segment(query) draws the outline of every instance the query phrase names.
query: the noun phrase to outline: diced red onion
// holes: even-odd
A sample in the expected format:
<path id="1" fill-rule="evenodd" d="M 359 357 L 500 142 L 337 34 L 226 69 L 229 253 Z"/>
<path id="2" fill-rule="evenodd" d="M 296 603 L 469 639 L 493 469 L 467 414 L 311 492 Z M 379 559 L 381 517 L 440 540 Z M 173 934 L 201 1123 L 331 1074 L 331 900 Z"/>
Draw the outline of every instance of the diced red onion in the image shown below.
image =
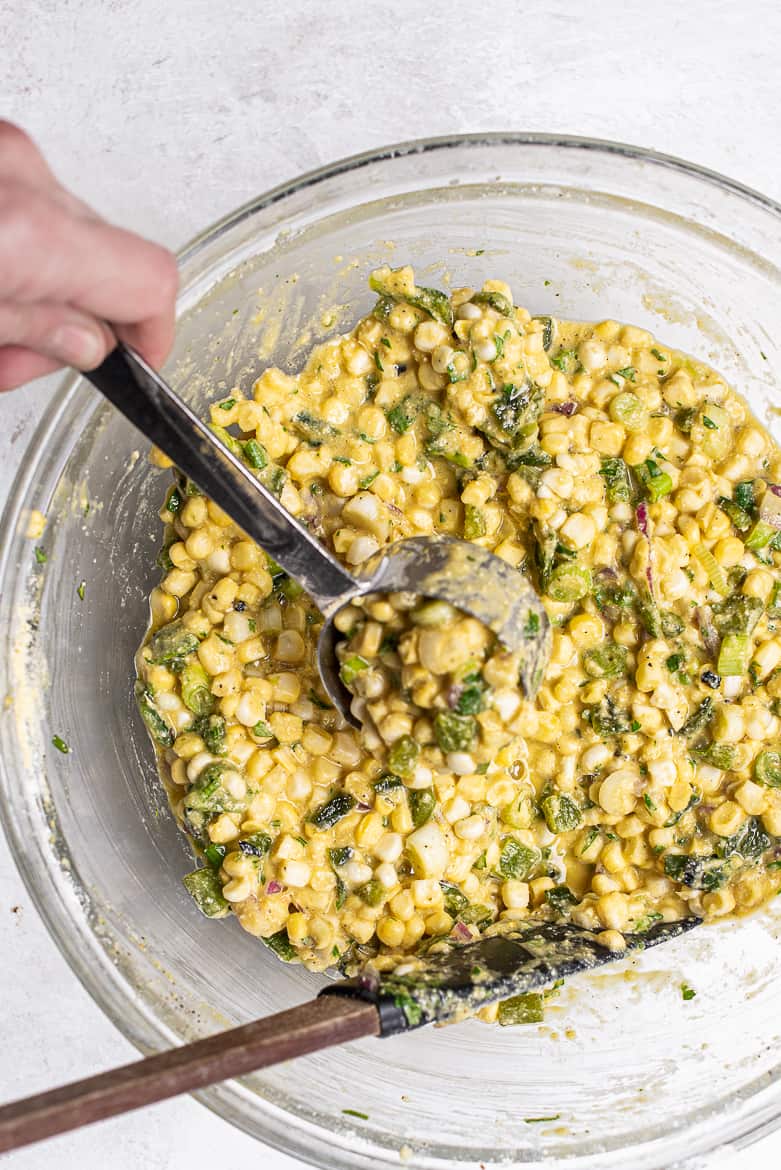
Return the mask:
<path id="1" fill-rule="evenodd" d="M 472 934 L 467 925 L 460 921 L 456 921 L 450 935 L 451 939 L 460 942 L 470 942 L 472 939 Z"/>
<path id="2" fill-rule="evenodd" d="M 767 489 L 775 495 L 781 497 L 781 485 L 775 484 L 768 484 Z"/>
<path id="3" fill-rule="evenodd" d="M 355 807 L 359 811 L 365 812 L 370 810 L 372 806 L 364 802 L 358 802 Z"/>
<path id="4" fill-rule="evenodd" d="M 267 883 L 266 889 L 266 893 L 270 895 L 275 894 L 281 892 L 282 888 L 283 888 L 281 884 L 274 880 L 272 880 Z"/>
<path id="5" fill-rule="evenodd" d="M 637 506 L 636 511 L 636 519 L 639 530 L 644 537 L 649 538 L 649 529 L 648 525 L 649 521 L 647 506 L 642 500 Z"/>
<path id="6" fill-rule="evenodd" d="M 551 409 L 556 412 L 569 417 L 573 415 L 577 410 L 577 403 L 573 401 L 568 401 L 566 402 L 554 405 Z"/>

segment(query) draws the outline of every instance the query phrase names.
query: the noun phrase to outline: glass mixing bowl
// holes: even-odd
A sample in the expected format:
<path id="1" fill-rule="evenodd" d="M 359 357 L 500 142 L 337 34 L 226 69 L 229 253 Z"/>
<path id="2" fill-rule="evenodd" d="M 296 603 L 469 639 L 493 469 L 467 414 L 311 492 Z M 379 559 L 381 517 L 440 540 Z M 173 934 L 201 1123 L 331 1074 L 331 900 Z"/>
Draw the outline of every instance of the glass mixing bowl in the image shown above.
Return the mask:
<path id="1" fill-rule="evenodd" d="M 267 361 L 294 369 L 315 340 L 354 321 L 373 301 L 365 278 L 375 264 L 412 262 L 424 283 L 478 284 L 489 275 L 509 280 L 516 300 L 536 313 L 632 321 L 721 368 L 762 417 L 774 393 L 773 371 L 781 367 L 781 208 L 751 190 L 673 159 L 610 143 L 527 135 L 496 135 L 413 143 L 343 161 L 266 194 L 207 231 L 183 252 L 179 339 L 166 371 L 180 392 L 199 407 L 238 383 L 246 388 Z M 133 655 L 145 627 L 161 532 L 156 513 L 168 479 L 147 466 L 144 442 L 82 380 L 69 378 L 45 415 L 22 467 L 4 518 L 0 574 L 2 818 L 19 867 L 53 936 L 82 982 L 126 1036 L 147 1053 L 292 1005 L 314 994 L 323 978 L 282 964 L 234 923 L 210 923 L 200 916 L 180 883 L 192 860 L 158 785 L 151 748 L 132 705 Z M 551 1002 L 545 1025 L 502 1030 L 475 1022 L 353 1044 L 211 1089 L 200 1095 L 216 1112 L 267 1142 L 319 1165 L 337 1168 L 511 1166 L 660 1167 L 729 1143 L 743 1144 L 777 1125 L 781 1114 L 779 1043 L 781 967 L 777 914 L 711 928 L 567 985 Z M 25 536 L 31 508 L 49 517 L 42 541 Z M 52 748 L 53 733 L 71 744 L 67 756 Z M 49 559 L 36 563 L 35 543 L 44 544 Z M 696 990 L 696 999 L 682 999 L 683 982 Z"/>

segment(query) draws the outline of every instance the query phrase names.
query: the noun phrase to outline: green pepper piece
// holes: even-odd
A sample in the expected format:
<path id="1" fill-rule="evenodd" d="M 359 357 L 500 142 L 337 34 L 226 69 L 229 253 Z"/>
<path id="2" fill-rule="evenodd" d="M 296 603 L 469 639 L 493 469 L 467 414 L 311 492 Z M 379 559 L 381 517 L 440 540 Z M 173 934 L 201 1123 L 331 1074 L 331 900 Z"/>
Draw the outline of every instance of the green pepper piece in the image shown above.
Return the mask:
<path id="1" fill-rule="evenodd" d="M 388 767 L 395 775 L 405 778 L 410 778 L 414 773 L 420 751 L 419 746 L 411 735 L 403 735 L 393 743 L 388 753 Z"/>
<path id="2" fill-rule="evenodd" d="M 223 755 L 226 750 L 226 725 L 224 717 L 218 714 L 211 714 L 200 718 L 193 723 L 191 730 L 201 736 L 207 749 L 214 755 Z"/>
<path id="3" fill-rule="evenodd" d="M 379 907 L 386 900 L 387 892 L 385 888 L 378 879 L 372 878 L 357 889 L 356 892 L 361 899 L 368 905 L 374 908 Z"/>
<path id="4" fill-rule="evenodd" d="M 444 894 L 444 900 L 443 904 L 445 912 L 453 918 L 458 918 L 460 914 L 468 905 L 469 901 L 457 885 L 446 881 L 439 881 Z"/>
<path id="5" fill-rule="evenodd" d="M 476 737 L 477 727 L 475 719 L 471 716 L 464 716 L 449 712 L 439 712 L 434 718 L 434 733 L 439 748 L 446 754 L 453 752 L 469 751 Z"/>
<path id="6" fill-rule="evenodd" d="M 347 792 L 340 792 L 322 804 L 309 816 L 309 820 L 318 830 L 323 831 L 331 827 L 351 812 L 356 803 L 355 798 Z"/>
<path id="7" fill-rule="evenodd" d="M 455 712 L 460 715 L 475 715 L 481 712 L 486 706 L 486 698 L 489 688 L 478 672 L 473 672 L 463 678 L 463 688 L 459 695 L 454 708 Z M 534 613 L 532 617 L 538 617 Z"/>
<path id="8" fill-rule="evenodd" d="M 533 992 L 514 996 L 500 1002 L 498 1006 L 497 1021 L 500 1026 L 510 1026 L 542 1022 L 544 1018 L 544 1002 L 542 993 Z"/>
<path id="9" fill-rule="evenodd" d="M 198 648 L 199 640 L 195 634 L 185 629 L 181 621 L 174 621 L 158 630 L 151 638 L 149 645 L 152 655 L 152 663 L 166 665 L 184 658 Z"/>
<path id="10" fill-rule="evenodd" d="M 540 861 L 541 855 L 539 851 L 523 845 L 513 837 L 508 836 L 502 839 L 498 869 L 502 877 L 520 880 L 526 880 L 534 871 Z"/>
<path id="11" fill-rule="evenodd" d="M 501 315 L 512 318 L 514 311 L 512 303 L 504 294 L 494 291 L 481 291 L 474 294 L 471 299 L 474 304 L 486 304 L 497 311 Z"/>
<path id="12" fill-rule="evenodd" d="M 414 828 L 419 828 L 430 819 L 436 806 L 436 798 L 433 788 L 407 790 L 407 799 Z"/>
<path id="13" fill-rule="evenodd" d="M 608 503 L 629 502 L 632 498 L 633 492 L 628 468 L 623 458 L 602 458 L 600 473 L 605 482 L 606 495 Z"/>
<path id="14" fill-rule="evenodd" d="M 261 937 L 261 941 L 281 959 L 286 962 L 294 961 L 297 956 L 297 952 L 294 946 L 290 942 L 286 928 L 283 928 L 272 935 L 265 937 Z"/>
<path id="15" fill-rule="evenodd" d="M 573 799 L 565 793 L 553 793 L 542 801 L 540 806 L 550 831 L 556 833 L 568 832 L 578 828 L 582 823 L 582 814 L 580 809 Z"/>
<path id="16" fill-rule="evenodd" d="M 197 869 L 185 875 L 182 880 L 184 885 L 199 909 L 207 918 L 223 918 L 230 912 L 230 907 L 222 892 L 222 883 L 216 871 L 209 866 Z"/>
<path id="17" fill-rule="evenodd" d="M 545 901 L 558 916 L 565 916 L 573 905 L 577 904 L 578 899 L 573 893 L 568 886 L 562 884 L 553 887 L 545 892 Z"/>

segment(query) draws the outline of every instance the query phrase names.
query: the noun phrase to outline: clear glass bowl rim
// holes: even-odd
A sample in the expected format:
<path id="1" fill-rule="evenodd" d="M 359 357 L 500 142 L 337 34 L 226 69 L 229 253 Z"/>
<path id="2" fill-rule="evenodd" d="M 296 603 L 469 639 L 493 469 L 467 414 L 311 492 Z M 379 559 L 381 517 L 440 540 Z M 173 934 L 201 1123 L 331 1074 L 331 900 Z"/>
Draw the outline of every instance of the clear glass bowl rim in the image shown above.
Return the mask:
<path id="1" fill-rule="evenodd" d="M 251 217 L 300 193 L 364 168 L 432 152 L 485 147 L 557 149 L 567 156 L 586 151 L 597 158 L 611 156 L 652 165 L 715 189 L 776 218 L 781 226 L 781 203 L 740 182 L 711 169 L 668 154 L 629 144 L 583 136 L 529 132 L 501 131 L 420 138 L 365 151 L 326 164 L 277 185 L 212 223 L 176 252 L 180 267 L 192 260 Z M 100 976 L 85 962 L 72 931 L 73 921 L 63 902 L 52 898 L 45 874 L 39 874 L 27 850 L 9 799 L 1 799 L 0 820 L 17 869 L 54 942 L 87 992 L 122 1034 L 142 1053 L 159 1050 L 169 1040 L 163 1027 L 146 1012 L 133 1011 L 124 1016 L 116 1007 L 118 997 L 104 987 Z M 65 377 L 34 432 L 9 493 L 0 524 L 0 581 L 5 580 L 11 568 L 19 521 L 35 480 L 39 459 L 83 382 L 78 373 Z M 781 1127 L 781 1098 L 770 1101 L 758 1086 L 755 1110 L 741 1109 L 711 1142 L 698 1143 L 696 1158 L 724 1147 L 742 1148 Z M 242 1116 L 242 1100 L 251 1095 L 239 1082 L 229 1082 L 194 1095 L 223 1119 L 254 1133 Z M 288 1130 L 283 1139 L 279 1127 L 265 1139 L 288 1154 L 319 1165 L 338 1164 L 339 1151 L 330 1163 L 328 1148 L 307 1135 Z M 8 798 L 13 794 L 12 766 L 0 752 L 0 785 Z M 621 1165 L 621 1150 L 605 1151 L 604 1165 Z M 685 1132 L 678 1131 L 679 1153 L 686 1160 Z M 0 663 L 0 677 L 6 674 L 5 663 Z"/>

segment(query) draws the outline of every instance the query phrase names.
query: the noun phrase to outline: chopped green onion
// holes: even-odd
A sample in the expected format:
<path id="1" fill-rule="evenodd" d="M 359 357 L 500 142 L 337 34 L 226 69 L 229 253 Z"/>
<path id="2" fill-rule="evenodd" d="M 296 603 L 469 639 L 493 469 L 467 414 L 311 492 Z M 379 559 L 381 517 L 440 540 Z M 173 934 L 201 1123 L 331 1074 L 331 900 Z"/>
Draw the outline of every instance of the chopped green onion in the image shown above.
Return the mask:
<path id="1" fill-rule="evenodd" d="M 745 540 L 745 547 L 752 551 L 760 550 L 766 547 L 777 534 L 777 530 L 769 524 L 760 519 L 754 525 Z"/>
<path id="2" fill-rule="evenodd" d="M 781 752 L 777 750 L 764 750 L 755 758 L 753 769 L 754 779 L 759 783 L 772 788 L 781 788 Z"/>
<path id="3" fill-rule="evenodd" d="M 573 602 L 581 600 L 591 592 L 592 580 L 589 569 L 574 563 L 564 563 L 553 569 L 545 591 L 552 600 L 563 602 Z"/>
<path id="4" fill-rule="evenodd" d="M 52 738 L 52 744 L 57 750 L 63 754 L 69 754 L 71 750 L 70 746 L 59 735 L 55 734 Z"/>
<path id="5" fill-rule="evenodd" d="M 251 439 L 243 444 L 243 451 L 246 462 L 253 468 L 260 470 L 264 469 L 268 464 L 268 456 L 265 448 L 254 439 Z"/>
<path id="6" fill-rule="evenodd" d="M 670 475 L 659 468 L 658 464 L 653 459 L 647 459 L 644 463 L 634 468 L 635 473 L 642 484 L 651 502 L 655 503 L 666 495 L 672 490 L 673 484 Z"/>
<path id="7" fill-rule="evenodd" d="M 722 677 L 731 676 L 741 676 L 745 674 L 748 668 L 751 646 L 749 636 L 745 634 L 726 634 L 722 641 L 718 658 L 717 671 Z"/>
<path id="8" fill-rule="evenodd" d="M 486 521 L 484 513 L 477 507 L 473 505 L 465 504 L 464 527 L 464 540 L 475 540 L 485 535 L 486 531 Z"/>
<path id="9" fill-rule="evenodd" d="M 729 582 L 725 570 L 719 565 L 714 556 L 701 542 L 693 547 L 693 554 L 706 573 L 710 583 L 715 590 L 723 596 L 727 596 L 730 591 Z"/>
<path id="10" fill-rule="evenodd" d="M 629 432 L 639 432 L 647 427 L 648 415 L 646 409 L 638 397 L 633 393 L 626 391 L 615 396 L 610 402 L 608 409 L 609 416 L 614 421 L 622 424 Z"/>
<path id="11" fill-rule="evenodd" d="M 369 668 L 369 663 L 366 659 L 359 655 L 353 655 L 345 660 L 342 664 L 339 672 L 341 681 L 348 687 L 354 682 L 358 674 Z"/>

